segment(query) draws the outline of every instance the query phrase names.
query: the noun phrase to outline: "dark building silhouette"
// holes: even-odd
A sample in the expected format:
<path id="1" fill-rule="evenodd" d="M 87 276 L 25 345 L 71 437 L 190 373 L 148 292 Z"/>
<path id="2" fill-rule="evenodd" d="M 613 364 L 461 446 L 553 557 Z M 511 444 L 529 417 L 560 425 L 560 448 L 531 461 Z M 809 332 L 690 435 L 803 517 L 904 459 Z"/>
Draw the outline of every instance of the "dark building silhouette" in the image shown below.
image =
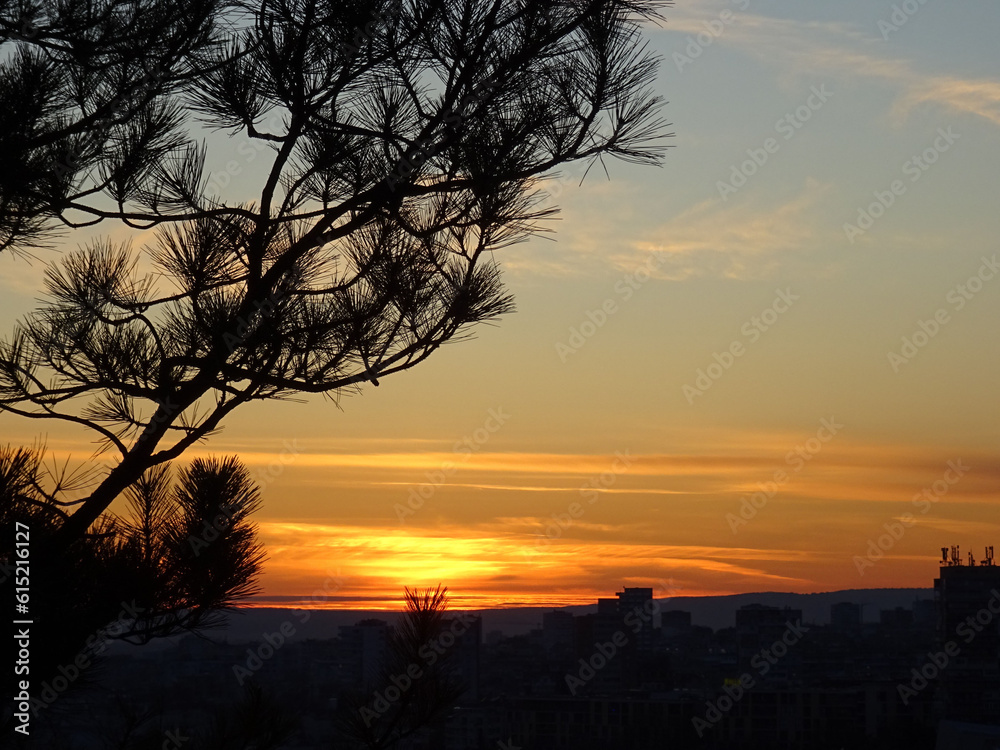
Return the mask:
<path id="1" fill-rule="evenodd" d="M 616 598 L 599 598 L 597 602 L 597 614 L 600 615 L 612 617 L 617 616 L 619 600 Z"/>
<path id="2" fill-rule="evenodd" d="M 934 599 L 915 600 L 912 606 L 913 618 L 913 622 L 914 626 L 922 628 L 935 628 L 937 624 L 937 604 Z"/>
<path id="3" fill-rule="evenodd" d="M 843 631 L 855 632 L 860 630 L 862 622 L 862 609 L 860 605 L 852 602 L 842 602 L 831 605 L 830 610 L 831 627 Z"/>
<path id="4" fill-rule="evenodd" d="M 350 626 L 341 626 L 338 631 L 343 645 L 343 655 L 346 671 L 353 676 L 355 684 L 367 687 L 376 683 L 386 662 L 388 641 L 391 627 L 386 621 L 378 619 L 366 619 Z"/>
<path id="5" fill-rule="evenodd" d="M 938 632 L 942 651 L 948 656 L 948 666 L 940 670 L 940 684 L 944 705 L 945 718 L 968 722 L 1000 724 L 1000 566 L 993 565 L 993 547 L 988 547 L 984 559 L 976 566 L 970 552 L 968 564 L 963 565 L 959 547 L 943 548 L 939 578 L 935 579 L 934 586 L 938 610 Z"/>
<path id="6" fill-rule="evenodd" d="M 794 635 L 793 625 L 802 621 L 802 610 L 782 608 L 758 604 L 748 604 L 736 610 L 737 666 L 738 673 L 760 673 L 764 662 L 769 666 L 762 676 L 772 680 L 789 680 L 799 671 L 800 657 L 794 648 L 788 645 L 788 641 L 798 640 L 785 636 L 790 632 Z M 771 651 L 776 648 L 781 656 L 771 663 Z"/>
<path id="7" fill-rule="evenodd" d="M 543 642 L 546 652 L 556 657 L 571 657 L 574 651 L 576 632 L 575 618 L 570 612 L 562 610 L 555 610 L 544 614 L 542 618 Z"/>
<path id="8" fill-rule="evenodd" d="M 881 602 L 885 623 L 862 626 L 860 605 L 841 601 L 831 607 L 831 626 L 803 622 L 801 609 L 751 604 L 731 611 L 736 625 L 715 630 L 692 625 L 690 611 L 654 612 L 651 590 L 626 588 L 580 617 L 568 609 L 540 613 L 540 627 L 518 635 L 496 634 L 484 644 L 480 617 L 448 612 L 443 629 L 421 653 L 447 654 L 447 665 L 467 688 L 439 720 L 398 742 L 395 750 L 496 750 L 502 746 L 527 750 L 657 750 L 664 747 L 697 750 L 817 750 L 901 748 L 927 750 L 990 748 L 999 731 L 996 709 L 1000 581 L 992 565 L 944 565 L 938 580 L 932 626 L 926 604 L 895 609 L 898 597 Z M 275 646 L 272 624 L 252 642 L 217 643 L 192 637 L 164 650 L 137 650 L 135 656 L 116 656 L 107 663 L 117 683 L 138 706 L 161 706 L 170 724 L 189 736 L 208 727 L 214 712 L 235 704 L 250 677 L 298 718 L 300 728 L 280 750 L 323 750 L 339 735 L 334 716 L 360 692 L 369 707 L 387 690 L 377 688 L 379 672 L 386 662 L 393 615 L 366 620 L 339 629 L 339 637 L 298 638 Z M 98 701 L 78 712 L 76 722 L 44 737 L 40 746 L 84 750 L 108 745 L 67 744 L 61 738 L 91 731 L 90 726 L 114 726 L 120 710 L 113 700 Z M 932 665 L 934 674 L 918 685 L 912 674 L 927 672 L 928 655 L 943 652 L 950 640 L 959 651 L 945 670 Z M 970 617 L 981 627 L 966 644 Z"/>
<path id="9" fill-rule="evenodd" d="M 688 634 L 692 626 L 691 613 L 683 610 L 670 610 L 661 612 L 661 631 L 664 637 L 669 638 L 674 638 Z"/>
<path id="10" fill-rule="evenodd" d="M 453 646 L 442 636 L 442 646 L 448 649 L 452 654 L 451 666 L 457 678 L 465 688 L 461 701 L 477 701 L 480 696 L 480 684 L 482 632 L 482 617 L 465 614 L 455 618 L 449 618 L 445 633 L 458 633 Z"/>
<path id="11" fill-rule="evenodd" d="M 888 610 L 880 610 L 880 627 L 892 630 L 905 629 L 911 627 L 913 623 L 913 610 L 901 607 L 895 607 L 894 609 Z"/>
<path id="12" fill-rule="evenodd" d="M 653 588 L 624 588 L 622 592 L 617 592 L 618 602 L 618 611 L 630 640 L 636 651 L 647 653 L 653 649 L 655 630 L 653 612 Z"/>

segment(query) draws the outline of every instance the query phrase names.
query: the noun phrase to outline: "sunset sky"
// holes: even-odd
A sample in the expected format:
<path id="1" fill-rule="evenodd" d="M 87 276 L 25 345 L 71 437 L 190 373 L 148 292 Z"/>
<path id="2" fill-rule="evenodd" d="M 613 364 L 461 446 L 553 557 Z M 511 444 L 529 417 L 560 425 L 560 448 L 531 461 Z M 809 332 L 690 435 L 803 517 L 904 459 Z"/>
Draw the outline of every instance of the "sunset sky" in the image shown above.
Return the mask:
<path id="1" fill-rule="evenodd" d="M 1000 543 L 1000 206 L 1000 4 L 985 2 L 687 2 L 679 0 L 648 38 L 663 58 L 659 82 L 675 136 L 662 170 L 608 162 L 609 181 L 598 164 L 580 186 L 583 168 L 572 164 L 549 186 L 562 210 L 549 235 L 497 253 L 518 312 L 435 354 L 428 362 L 333 403 L 320 398 L 245 406 L 192 455 L 237 453 L 258 477 L 265 501 L 257 519 L 268 554 L 258 603 L 299 602 L 325 587 L 327 598 L 312 606 L 394 606 L 404 586 L 448 585 L 457 605 L 587 603 L 630 585 L 687 595 L 931 586 L 942 546 L 958 544 L 981 559 L 984 545 Z M 0 318 L 4 332 L 35 304 L 44 267 L 60 254 L 45 250 L 32 262 L 0 254 Z M 50 450 L 85 461 L 92 448 L 81 430 L 44 424 Z M 239 159 L 240 184 L 253 184 L 254 169 L 235 141 L 212 144 L 214 169 Z M 2 414 L 0 434 L 17 445 L 37 439 L 40 424 Z"/>

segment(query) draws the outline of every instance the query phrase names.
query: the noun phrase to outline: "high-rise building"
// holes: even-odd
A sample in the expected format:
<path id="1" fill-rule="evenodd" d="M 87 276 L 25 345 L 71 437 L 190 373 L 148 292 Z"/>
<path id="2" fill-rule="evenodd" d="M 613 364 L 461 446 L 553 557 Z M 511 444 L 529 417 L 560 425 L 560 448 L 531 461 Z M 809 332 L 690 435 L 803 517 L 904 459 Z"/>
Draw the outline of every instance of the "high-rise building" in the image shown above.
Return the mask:
<path id="1" fill-rule="evenodd" d="M 635 644 L 635 649 L 644 653 L 652 650 L 654 642 L 653 588 L 624 588 L 622 592 L 617 592 L 618 602 L 618 613 L 630 641 Z"/>
<path id="2" fill-rule="evenodd" d="M 958 547 L 942 548 L 941 572 L 934 583 L 935 595 L 938 606 L 938 621 L 941 650 L 950 657 L 947 667 L 940 669 L 940 682 L 945 708 L 945 718 L 971 722 L 994 723 L 1000 714 L 1000 567 L 993 564 L 993 547 L 988 547 L 984 558 L 977 566 L 970 552 L 968 564 L 964 564 Z"/>
<path id="3" fill-rule="evenodd" d="M 456 617 L 446 619 L 446 625 L 438 639 L 440 646 L 448 652 L 450 657 L 450 665 L 454 675 L 465 690 L 461 698 L 464 701 L 475 701 L 479 699 L 480 677 L 480 657 L 482 638 L 482 617 L 463 614 Z M 456 636 L 453 644 L 448 636 L 452 634 Z"/>
<path id="4" fill-rule="evenodd" d="M 937 603 L 932 599 L 919 599 L 914 601 L 912 606 L 913 618 L 913 624 L 922 629 L 935 629 L 937 622 Z"/>
<path id="5" fill-rule="evenodd" d="M 597 611 L 593 621 L 593 637 L 596 641 L 605 642 L 613 640 L 615 634 L 624 627 L 619 612 L 617 599 L 607 598 L 599 598 Z M 588 652 L 593 647 L 594 643 L 584 644 Z"/>
<path id="6" fill-rule="evenodd" d="M 576 644 L 576 657 L 585 661 L 597 659 L 604 664 L 587 684 L 587 691 L 591 693 L 607 693 L 640 685 L 645 680 L 643 667 L 648 660 L 648 654 L 653 650 L 655 641 L 653 588 L 623 588 L 614 598 L 598 598 L 596 613 L 572 618 Z M 565 625 L 552 612 L 548 620 L 543 619 L 543 638 L 549 632 L 554 639 Z M 613 650 L 607 659 L 604 655 L 612 646 Z"/>
<path id="7" fill-rule="evenodd" d="M 364 619 L 353 625 L 339 627 L 339 634 L 342 644 L 346 670 L 358 685 L 371 686 L 377 682 L 386 663 L 388 640 L 391 627 L 386 621 L 375 619 Z"/>
<path id="8" fill-rule="evenodd" d="M 544 614 L 542 619 L 543 641 L 547 654 L 553 658 L 572 657 L 574 650 L 576 629 L 573 616 L 570 612 L 563 610 L 555 610 Z"/>
<path id="9" fill-rule="evenodd" d="M 794 627 L 803 619 L 801 609 L 781 608 L 753 603 L 741 607 L 736 613 L 737 665 L 741 673 L 761 674 L 771 680 L 791 680 L 799 671 L 802 659 L 792 644 L 798 640 Z M 760 667 L 766 660 L 767 666 L 766 672 Z"/>
<path id="10" fill-rule="evenodd" d="M 653 589 L 640 587 L 632 588 L 625 587 L 622 591 L 615 594 L 618 599 L 618 611 L 623 614 L 632 610 L 642 610 L 649 607 L 649 602 L 651 602 L 653 597 Z"/>
<path id="11" fill-rule="evenodd" d="M 597 604 L 597 614 L 602 615 L 616 615 L 618 612 L 618 599 L 610 598 L 599 598 Z"/>

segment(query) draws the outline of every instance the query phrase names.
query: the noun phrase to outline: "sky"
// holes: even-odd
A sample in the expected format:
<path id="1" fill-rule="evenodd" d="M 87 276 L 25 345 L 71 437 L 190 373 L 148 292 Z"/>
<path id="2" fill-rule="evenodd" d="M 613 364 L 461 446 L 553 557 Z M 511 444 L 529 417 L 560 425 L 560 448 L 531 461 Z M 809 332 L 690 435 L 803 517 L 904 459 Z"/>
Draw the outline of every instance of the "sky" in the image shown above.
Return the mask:
<path id="1" fill-rule="evenodd" d="M 996 338 L 1000 298 L 1000 54 L 995 43 L 1000 6 L 985 0 L 827 3 L 679 0 L 646 35 L 663 60 L 657 85 L 674 135 L 662 169 L 608 162 L 608 175 L 570 165 L 547 186 L 562 211 L 547 235 L 496 253 L 518 310 L 466 341 L 449 344 L 420 366 L 340 399 L 253 404 L 231 415 L 223 431 L 186 456 L 237 453 L 263 488 L 258 530 L 268 552 L 256 604 L 395 608 L 404 587 L 447 586 L 457 606 L 578 605 L 629 586 L 651 586 L 657 596 L 932 586 L 942 546 L 960 545 L 981 560 L 985 546 L 1000 541 L 1000 351 Z M 32 261 L 0 255 L 0 331 L 33 307 L 43 267 L 59 258 L 55 250 Z M 53 456 L 85 461 L 91 449 L 83 433 L 49 425 L 45 437 Z M 236 183 L 255 169 L 236 141 L 215 148 L 212 164 L 221 182 L 228 162 L 236 162 Z M 0 434 L 13 443 L 36 440 L 38 425 L 3 413 Z"/>

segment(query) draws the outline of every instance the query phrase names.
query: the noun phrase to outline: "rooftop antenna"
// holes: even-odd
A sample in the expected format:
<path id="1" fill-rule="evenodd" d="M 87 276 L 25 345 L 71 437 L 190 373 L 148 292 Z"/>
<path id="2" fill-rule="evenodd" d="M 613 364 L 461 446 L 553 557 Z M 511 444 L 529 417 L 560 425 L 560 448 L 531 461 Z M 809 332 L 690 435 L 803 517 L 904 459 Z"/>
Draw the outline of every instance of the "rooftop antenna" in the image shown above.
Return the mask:
<path id="1" fill-rule="evenodd" d="M 947 565 L 948 561 L 948 547 L 941 547 L 942 558 L 941 561 L 941 565 Z"/>
<path id="2" fill-rule="evenodd" d="M 992 545 L 985 548 L 985 559 L 980 562 L 980 565 L 985 566 L 994 566 L 994 548 Z"/>
<path id="3" fill-rule="evenodd" d="M 949 565 L 954 566 L 961 566 L 960 546 L 956 545 L 951 547 L 950 554 L 951 559 Z"/>
<path id="4" fill-rule="evenodd" d="M 975 562 L 973 552 L 970 550 L 968 553 L 968 564 L 971 568 L 975 566 Z"/>

